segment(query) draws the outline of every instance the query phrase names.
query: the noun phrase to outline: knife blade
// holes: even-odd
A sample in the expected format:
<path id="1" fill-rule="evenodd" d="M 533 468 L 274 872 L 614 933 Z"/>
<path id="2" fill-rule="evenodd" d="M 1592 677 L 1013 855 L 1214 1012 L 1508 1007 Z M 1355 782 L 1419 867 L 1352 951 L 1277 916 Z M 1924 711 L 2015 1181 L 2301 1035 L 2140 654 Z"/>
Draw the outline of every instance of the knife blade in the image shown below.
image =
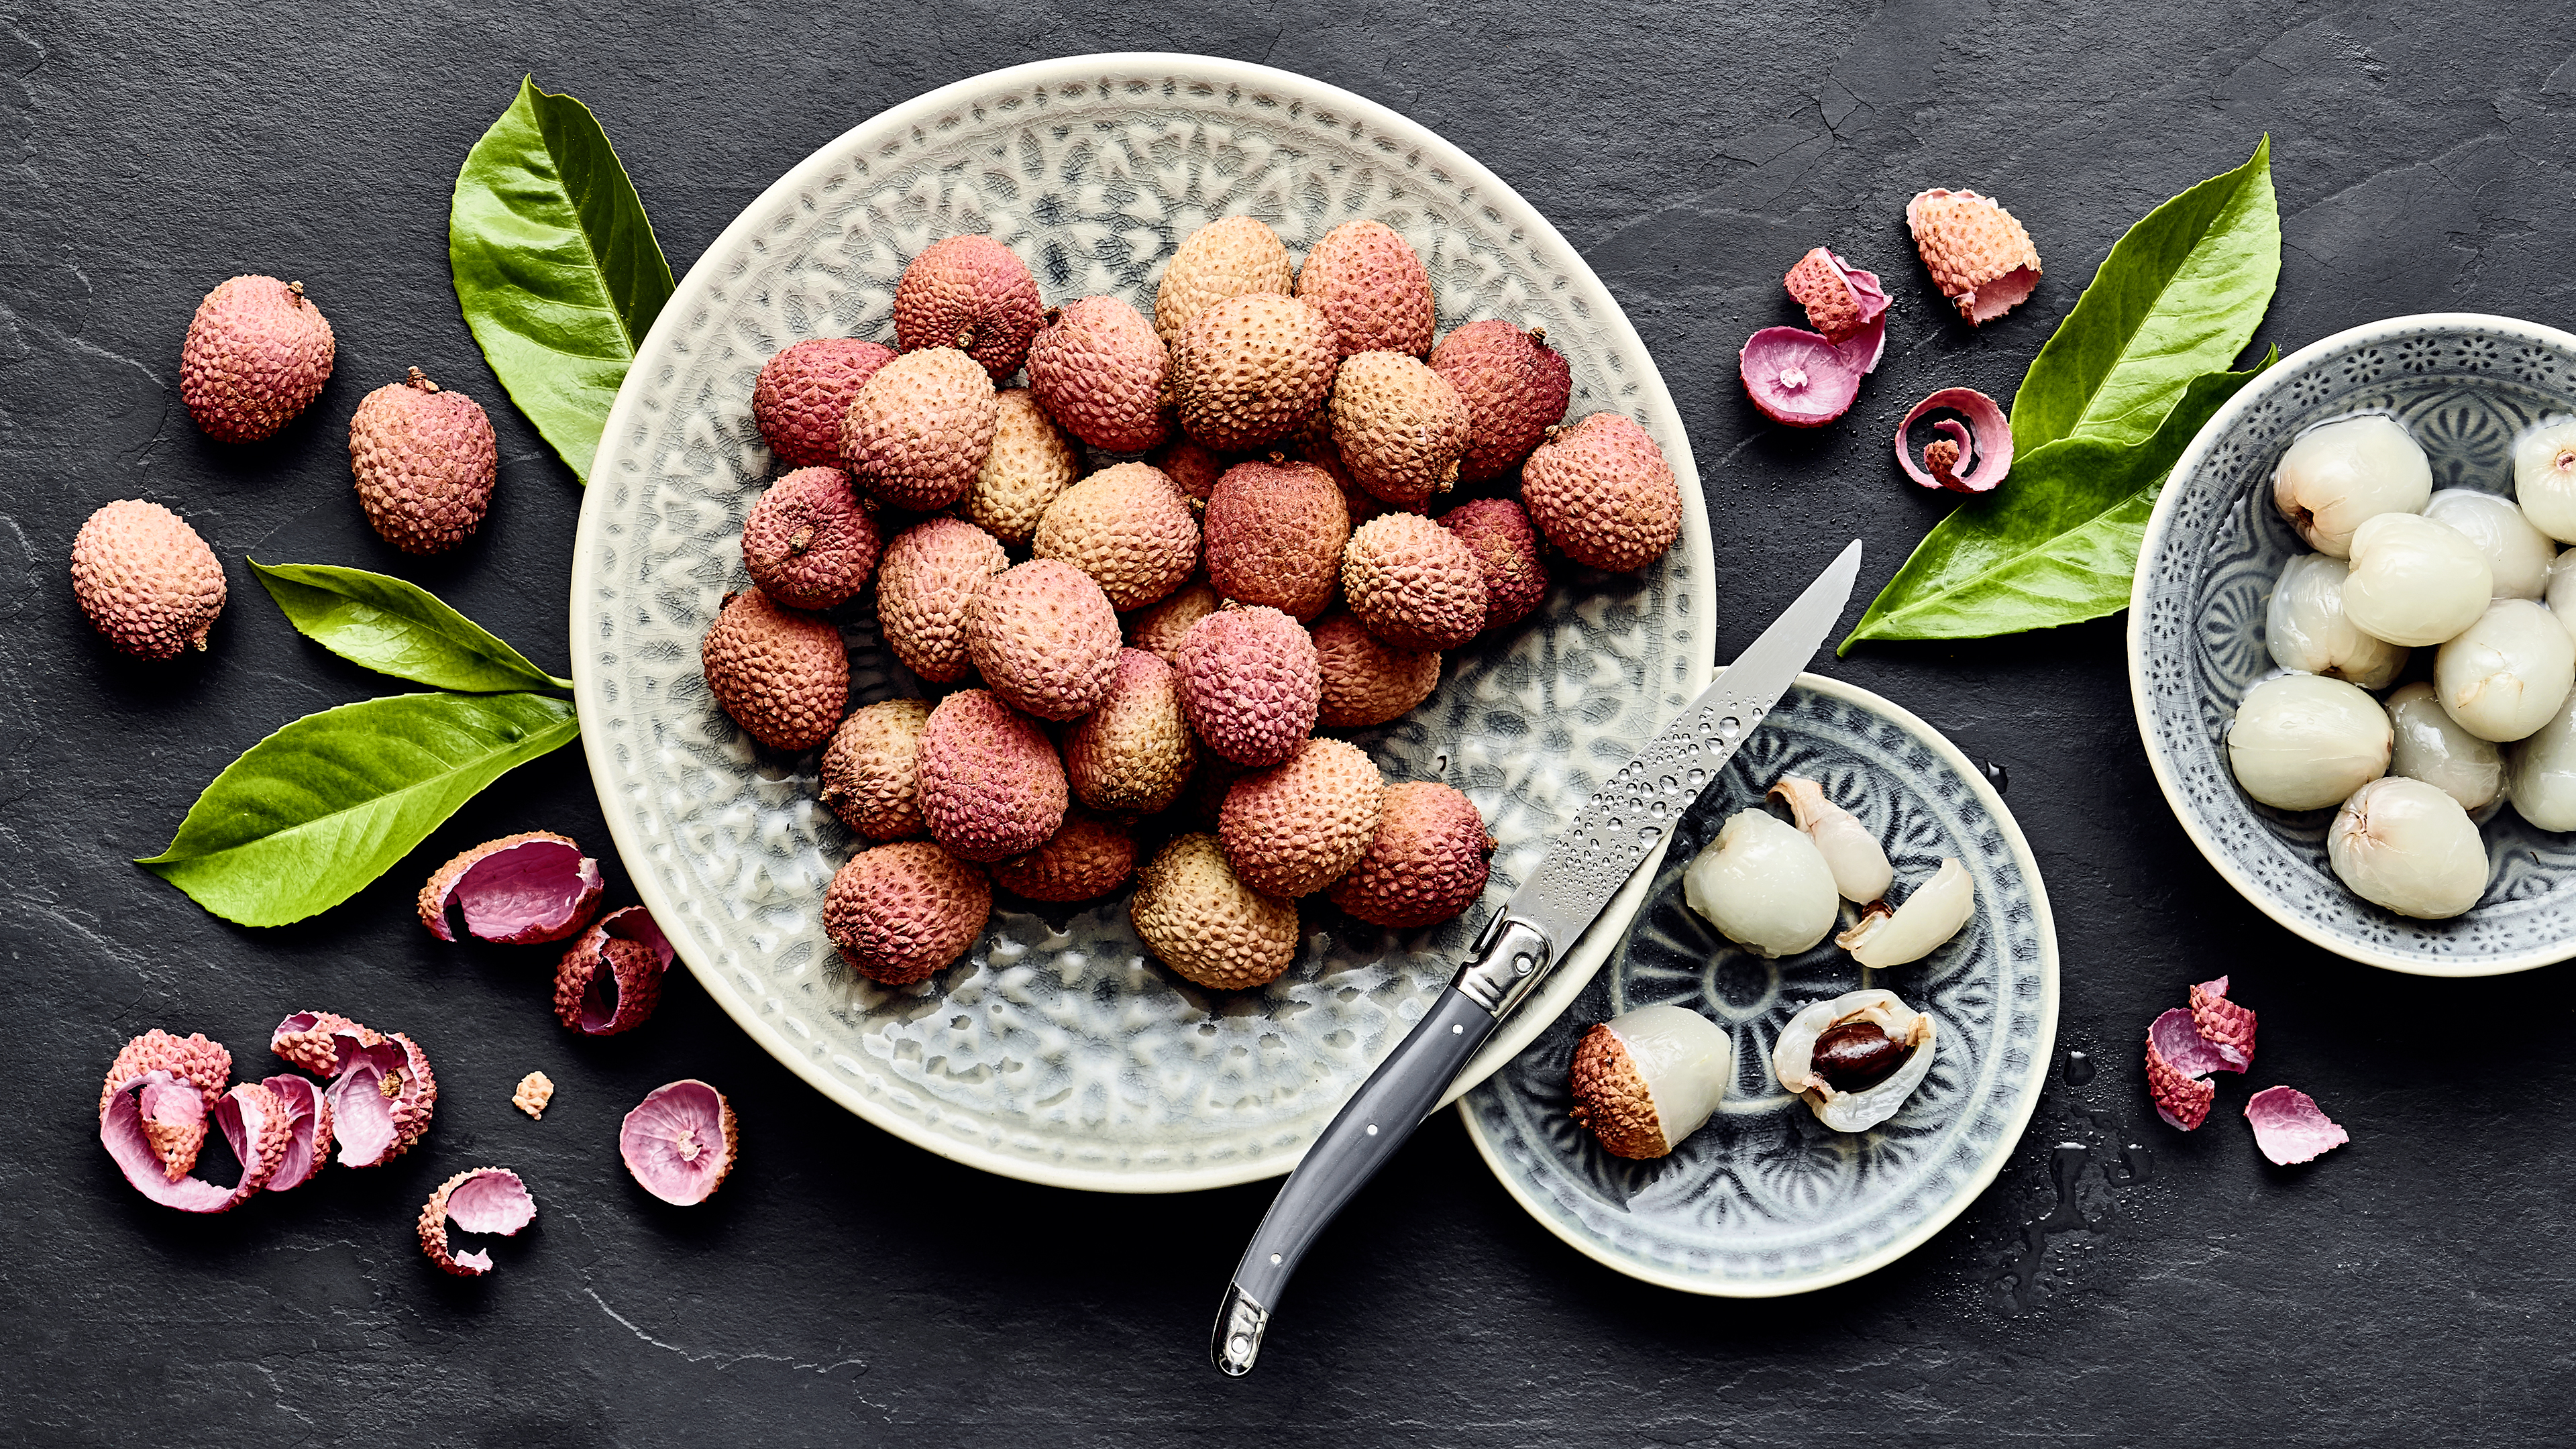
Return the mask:
<path id="1" fill-rule="evenodd" d="M 1863 550 L 1856 539 L 1694 701 L 1594 794 L 1552 846 L 1540 868 L 1487 923 L 1450 987 L 1334 1118 L 1283 1185 L 1233 1273 L 1212 1335 L 1211 1356 L 1218 1370 L 1239 1378 L 1254 1367 L 1272 1311 L 1304 1253 L 1338 1212 L 1420 1124 L 1485 1040 L 1536 988 L 1764 718 L 1833 631 L 1848 603 Z"/>

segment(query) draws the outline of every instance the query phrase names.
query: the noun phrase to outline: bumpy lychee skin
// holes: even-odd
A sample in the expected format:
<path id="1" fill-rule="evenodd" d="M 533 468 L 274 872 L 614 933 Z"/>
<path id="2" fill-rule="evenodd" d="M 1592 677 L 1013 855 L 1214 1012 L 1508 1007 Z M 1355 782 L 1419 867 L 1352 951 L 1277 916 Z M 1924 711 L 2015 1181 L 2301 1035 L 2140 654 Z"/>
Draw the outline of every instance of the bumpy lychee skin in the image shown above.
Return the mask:
<path id="1" fill-rule="evenodd" d="M 1353 527 L 1385 513 L 1389 505 L 1364 488 L 1349 471 L 1340 449 L 1331 436 L 1330 400 L 1298 430 L 1279 442 L 1276 450 L 1289 460 L 1318 467 L 1330 477 L 1342 495 Z"/>
<path id="2" fill-rule="evenodd" d="M 1376 637 L 1348 612 L 1338 610 L 1317 621 L 1310 633 L 1318 654 L 1320 683 L 1319 726 L 1331 728 L 1374 727 L 1399 719 L 1423 701 L 1436 686 L 1442 661 L 1439 652 L 1403 650 Z"/>
<path id="3" fill-rule="evenodd" d="M 1332 324 L 1308 302 L 1273 293 L 1254 293 L 1224 300 L 1205 309 L 1191 323 L 1175 349 L 1174 394 L 1180 422 L 1192 438 L 1217 451 L 1245 451 L 1265 446 L 1295 431 L 1329 396 L 1340 360 Z"/>
<path id="4" fill-rule="evenodd" d="M 1064 903 L 1098 899 L 1124 886 L 1134 873 L 1138 851 L 1134 834 L 1127 826 L 1088 812 L 1073 811 L 1053 837 L 1034 851 L 997 863 L 992 869 L 995 884 L 1029 900 Z"/>
<path id="5" fill-rule="evenodd" d="M 1184 586 L 1162 602 L 1136 614 L 1128 623 L 1127 642 L 1130 647 L 1151 652 L 1169 662 L 1176 660 L 1179 643 L 1190 627 L 1217 609 L 1222 601 L 1213 587 L 1203 581 Z"/>
<path id="6" fill-rule="evenodd" d="M 1200 556 L 1200 526 L 1196 515 L 1167 476 L 1143 462 L 1116 464 L 1074 484 L 1051 504 L 1035 533 L 1032 549 L 1038 558 L 1063 561 L 1091 575 L 1119 611 L 1139 609 L 1164 599 L 1196 570 Z"/>
<path id="7" fill-rule="evenodd" d="M 1630 417 L 1604 412 L 1590 415 L 1549 437 L 1524 464 L 1522 501 L 1532 521 L 1549 542 L 1580 564 L 1612 571 L 1634 570 L 1661 557 L 1679 536 L 1683 504 L 1675 474 L 1653 439 Z"/>
<path id="8" fill-rule="evenodd" d="M 1065 775 L 1054 746 L 1037 723 L 1011 710 L 987 690 L 965 690 L 947 697 L 933 710 L 921 737 L 916 763 L 919 808 L 934 841 L 961 859 L 986 863 L 1022 854 L 1043 844 L 1060 826 L 1069 799 Z"/>
<path id="9" fill-rule="evenodd" d="M 1431 348 L 1435 321 L 1434 296 L 1424 265 L 1412 246 L 1386 224 L 1364 218 L 1337 225 L 1311 248 L 1297 276 L 1296 294 L 1317 306 L 1335 326 L 1341 355 L 1381 350 L 1420 356 Z"/>
<path id="10" fill-rule="evenodd" d="M 898 354 L 878 342 L 852 338 L 818 338 L 797 342 L 773 355 L 758 373 L 753 394 L 753 417 L 763 437 L 780 460 L 793 468 L 840 465 L 840 431 L 850 406 L 868 379 Z"/>
<path id="11" fill-rule="evenodd" d="M 894 699 L 874 703 L 851 713 L 836 730 L 819 765 L 819 797 L 851 829 L 878 842 L 918 837 L 928 832 L 918 806 L 916 765 L 920 739 L 932 709 L 929 702 L 916 699 Z"/>
<path id="12" fill-rule="evenodd" d="M 334 333 L 318 307 L 305 295 L 302 283 L 244 274 L 218 284 L 201 302 L 185 335 L 180 368 L 179 395 L 192 418 L 207 435 L 226 442 L 254 442 L 273 436 L 315 399 L 328 379 L 335 357 Z"/>
<path id="13" fill-rule="evenodd" d="M 1348 511 L 1340 491 L 1322 469 L 1307 463 L 1248 462 L 1235 465 L 1220 478 L 1207 502 L 1203 523 L 1208 580 L 1224 597 L 1241 603 L 1273 606 L 1302 622 L 1313 619 L 1329 604 L 1338 581 L 1341 553 L 1350 533 Z"/>
<path id="14" fill-rule="evenodd" d="M 1097 707 L 1069 728 L 1063 739 L 1063 760 L 1070 788 L 1079 799 L 1096 810 L 1138 816 L 1157 813 L 1174 803 L 1191 771 L 1195 749 L 1181 706 L 1177 673 L 1163 659 L 1142 649 L 1122 650 L 1110 689 Z"/>
<path id="15" fill-rule="evenodd" d="M 1233 607 L 1219 610 L 1191 627 L 1178 647 L 1176 664 L 1185 716 L 1194 732 L 1210 749 L 1239 764 L 1268 767 L 1288 759 L 1312 731 L 1320 699 L 1320 680 L 1314 645 L 1303 628 L 1281 611 L 1267 607 Z"/>
<path id="16" fill-rule="evenodd" d="M 1495 846 L 1472 802 L 1454 788 L 1434 782 L 1406 782 L 1387 788 L 1379 831 L 1357 863 L 1325 892 L 1330 901 L 1360 921 L 1406 930 L 1455 918 L 1479 897 L 1487 881 L 1489 857 Z"/>
<path id="17" fill-rule="evenodd" d="M 745 520 L 742 543 L 746 566 L 753 582 L 780 604 L 807 610 L 829 609 L 859 594 L 873 573 L 882 547 L 876 521 L 854 495 L 848 476 L 838 467 L 811 467 L 793 471 L 769 486 Z"/>
<path id="18" fill-rule="evenodd" d="M 349 450 L 358 498 L 371 525 L 382 538 L 408 554 L 434 554 L 456 546 L 474 533 L 488 510 L 497 475 L 497 444 L 484 408 L 466 395 L 442 389 L 414 366 L 405 381 L 378 388 L 361 401 L 350 423 Z"/>
<path id="19" fill-rule="evenodd" d="M 1156 296 L 1154 325 L 1165 344 L 1177 347 L 1188 326 L 1207 308 L 1226 299 L 1253 293 L 1287 294 L 1292 290 L 1293 268 L 1284 245 L 1268 225 L 1253 217 L 1233 216 L 1212 223 L 1185 237 L 1166 266 Z"/>
<path id="20" fill-rule="evenodd" d="M 842 717 L 849 690 L 848 658 L 836 626 L 820 615 L 784 608 L 754 588 L 729 595 L 702 645 L 702 667 L 711 693 L 725 712 L 763 745 L 799 753 L 825 744 Z"/>
<path id="21" fill-rule="evenodd" d="M 1028 389 L 1009 389 L 997 394 L 997 429 L 992 444 L 963 502 L 963 515 L 1008 544 L 1027 544 L 1046 510 L 1078 476 L 1082 457 L 1073 440 L 1041 407 Z"/>
<path id="22" fill-rule="evenodd" d="M 1099 296 L 1083 298 L 1057 311 L 1035 338 L 1028 357 L 1029 387 L 1043 407 L 1081 441 L 1110 452 L 1139 453 L 1162 444 L 1170 435 L 1170 350 L 1151 323 L 1120 297 Z"/>
<path id="23" fill-rule="evenodd" d="M 1352 867 L 1374 838 L 1381 819 L 1384 781 L 1376 765 L 1358 748 L 1341 740 L 1313 739 L 1282 765 L 1246 774 L 1231 787 L 1220 814 L 1219 839 L 1229 862 L 1243 882 L 1266 894 L 1288 900 L 1318 891 Z"/>
<path id="24" fill-rule="evenodd" d="M 1045 317 L 1036 282 L 1025 263 L 1007 247 L 989 237 L 969 235 L 945 238 L 928 246 L 907 265 L 897 285 L 893 307 L 897 340 L 906 352 L 932 348 L 962 349 L 998 383 L 1020 368 Z"/>
<path id="25" fill-rule="evenodd" d="M 944 684 L 961 680 L 971 667 L 966 624 L 971 604 L 986 582 L 1009 566 L 1003 545 L 986 531 L 962 520 L 932 517 L 899 534 L 886 549 L 878 571 L 876 605 L 882 636 L 904 666 L 925 681 Z"/>
<path id="26" fill-rule="evenodd" d="M 1148 454 L 1143 460 L 1164 472 L 1178 490 L 1196 506 L 1203 505 L 1226 466 L 1225 460 L 1206 446 L 1184 436 L 1175 439 Z"/>
<path id="27" fill-rule="evenodd" d="M 228 594 L 222 568 L 211 549 L 187 522 L 159 503 L 122 499 L 97 509 L 76 534 L 69 565 L 75 596 L 91 624 L 120 652 L 147 660 L 169 660 L 190 649 L 201 650 Z"/>
<path id="28" fill-rule="evenodd" d="M 1520 504 L 1510 499 L 1480 499 L 1461 505 L 1439 518 L 1440 524 L 1466 543 L 1477 559 L 1487 588 L 1487 610 L 1483 628 L 1486 633 L 1512 624 L 1528 616 L 1544 598 L 1550 581 L 1540 541 Z"/>
<path id="29" fill-rule="evenodd" d="M 1013 707 L 1042 719 L 1064 721 L 1088 713 L 1108 691 L 1122 645 L 1116 613 L 1097 582 L 1068 563 L 1042 558 L 1012 568 L 988 581 L 970 605 L 966 626 L 970 657 L 992 691 Z"/>
<path id="30" fill-rule="evenodd" d="M 1607 1150 L 1620 1157 L 1635 1160 L 1650 1160 L 1670 1153 L 1651 1092 L 1620 1039 L 1606 1022 L 1592 1026 L 1580 1041 L 1570 1072 L 1573 1120 L 1594 1132 Z"/>
<path id="31" fill-rule="evenodd" d="M 822 912 L 825 931 L 853 969 L 882 985 L 900 986 L 918 983 L 951 964 L 971 948 L 989 919 L 992 896 L 985 872 L 927 841 L 906 841 L 877 846 L 854 857 L 837 871 L 827 889 Z"/>
<path id="32" fill-rule="evenodd" d="M 1356 354 L 1343 362 L 1331 392 L 1331 433 L 1346 467 L 1366 490 L 1392 506 L 1418 510 L 1454 484 L 1471 431 L 1470 414 L 1454 388 L 1418 358 L 1395 352 L 1377 351 Z"/>
<path id="33" fill-rule="evenodd" d="M 884 504 L 913 511 L 936 511 L 958 501 L 973 483 L 996 437 L 999 409 L 993 382 L 982 366 L 958 348 L 935 346 L 903 354 L 881 368 L 861 387 L 843 420 L 839 443 L 843 462 L 861 488 Z"/>
<path id="34" fill-rule="evenodd" d="M 1469 642 L 1484 626 L 1489 601 L 1478 556 L 1460 537 L 1418 514 L 1398 513 L 1380 517 L 1354 531 L 1343 555 L 1342 586 L 1351 612 L 1375 635 L 1402 649 L 1447 650 Z"/>
<path id="35" fill-rule="evenodd" d="M 1431 352 L 1429 366 L 1455 389 L 1468 410 L 1471 425 L 1468 445 L 1460 463 L 1460 477 L 1470 483 L 1496 478 L 1519 466 L 1543 439 L 1547 429 L 1562 422 L 1571 397 L 1570 367 L 1563 356 L 1545 345 L 1541 329 L 1525 329 L 1500 319 L 1472 322 L 1447 334 Z"/>
<path id="36" fill-rule="evenodd" d="M 1190 833 L 1168 843 L 1138 875 L 1138 887 L 1130 908 L 1131 920 L 1146 947 L 1175 972 L 1198 985 L 1219 990 L 1245 990 L 1274 980 L 1293 964 L 1300 940 L 1296 906 L 1254 891 L 1233 873 L 1214 835 Z"/>

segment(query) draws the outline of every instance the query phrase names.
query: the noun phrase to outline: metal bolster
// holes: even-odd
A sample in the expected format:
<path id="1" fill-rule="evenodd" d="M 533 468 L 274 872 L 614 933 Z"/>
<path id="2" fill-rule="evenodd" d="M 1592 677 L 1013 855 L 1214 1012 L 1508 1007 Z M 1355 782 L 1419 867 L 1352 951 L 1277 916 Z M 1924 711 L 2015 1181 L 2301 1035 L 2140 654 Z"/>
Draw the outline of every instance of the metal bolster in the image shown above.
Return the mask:
<path id="1" fill-rule="evenodd" d="M 1211 1357 L 1217 1368 L 1229 1376 L 1240 1377 L 1249 1373 L 1257 1359 L 1270 1311 L 1237 1286 L 1230 1282 L 1224 1305 L 1217 1322 L 1211 1345 Z"/>
<path id="2" fill-rule="evenodd" d="M 1497 913 L 1488 923 L 1475 944 L 1476 957 L 1461 968 L 1454 982 L 1456 988 L 1499 1020 L 1507 1016 L 1543 980 L 1555 963 L 1555 942 L 1537 926 L 1505 913 Z"/>

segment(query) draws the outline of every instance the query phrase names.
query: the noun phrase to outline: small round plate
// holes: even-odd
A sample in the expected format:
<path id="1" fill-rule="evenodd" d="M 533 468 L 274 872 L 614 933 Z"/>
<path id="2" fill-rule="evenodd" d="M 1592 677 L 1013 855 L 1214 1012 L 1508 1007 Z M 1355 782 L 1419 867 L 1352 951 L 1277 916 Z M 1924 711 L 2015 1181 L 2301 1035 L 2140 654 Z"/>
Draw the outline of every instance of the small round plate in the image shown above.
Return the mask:
<path id="1" fill-rule="evenodd" d="M 1762 1297 L 1810 1291 L 1868 1273 L 1910 1252 L 1953 1218 L 1994 1179 L 2033 1113 L 2053 1046 L 2058 1002 L 2057 948 L 2049 905 L 2035 858 L 2000 796 L 1963 752 L 1918 717 L 1863 689 L 1809 673 L 1802 677 L 1679 823 L 1644 905 L 1607 964 L 1531 1047 L 1460 1102 L 1471 1138 L 1504 1187 L 1548 1230 L 1598 1261 L 1644 1281 L 1709 1296 Z M 1788 773 L 1812 778 L 1881 838 L 1903 887 L 1927 881 L 1944 857 L 1958 859 L 1976 884 L 1976 907 L 1966 928 L 1925 960 L 1884 971 L 1864 970 L 1830 940 L 1795 958 L 1767 961 L 1730 944 L 1684 903 L 1682 872 L 1732 813 L 1762 804 L 1769 785 Z M 1726 1027 L 1736 1048 L 1736 1074 L 1717 1115 L 1666 1159 L 1638 1162 L 1614 1157 L 1569 1116 L 1568 1064 L 1585 1029 L 1637 1006 L 1683 1004 Z M 1936 1020 L 1935 1060 L 1924 1083 L 1890 1122 L 1865 1134 L 1834 1133 L 1776 1082 L 1769 1055 L 1778 1032 L 1801 1006 L 1862 987 L 1887 988 Z"/>

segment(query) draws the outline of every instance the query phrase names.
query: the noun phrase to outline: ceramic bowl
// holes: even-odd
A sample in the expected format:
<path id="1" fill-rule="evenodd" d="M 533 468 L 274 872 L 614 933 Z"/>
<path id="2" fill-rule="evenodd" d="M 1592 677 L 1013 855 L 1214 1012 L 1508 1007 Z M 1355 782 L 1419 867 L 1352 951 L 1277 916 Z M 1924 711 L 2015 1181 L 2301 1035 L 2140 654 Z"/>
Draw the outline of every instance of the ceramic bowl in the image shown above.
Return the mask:
<path id="1" fill-rule="evenodd" d="M 2189 836 L 2220 874 L 2258 908 L 2302 937 L 2354 961 L 2415 974 L 2469 976 L 2529 969 L 2576 955 L 2576 837 L 2540 831 L 2506 808 L 2481 826 L 2492 866 L 2487 892 L 2467 914 L 2438 922 L 2402 917 L 2359 898 L 2332 873 L 2323 844 L 2334 810 L 2286 812 L 2256 803 L 2237 786 L 2225 756 L 2224 732 L 2251 686 L 2279 672 L 2263 640 L 2268 594 L 2286 559 L 2306 548 L 2271 502 L 2272 472 L 2294 437 L 2316 423 L 2349 413 L 2378 410 L 2395 415 L 2429 455 L 2435 488 L 2470 488 L 2512 496 L 2511 441 L 2542 414 L 2576 411 L 2576 335 L 2514 319 L 2476 314 L 2429 314 L 2388 319 L 2326 337 L 2281 360 L 2215 414 L 2178 461 L 2148 523 L 2134 580 L 2127 657 L 2138 726 L 2158 783 Z M 2418 650 L 2403 679 L 2428 674 L 2434 650 Z"/>

